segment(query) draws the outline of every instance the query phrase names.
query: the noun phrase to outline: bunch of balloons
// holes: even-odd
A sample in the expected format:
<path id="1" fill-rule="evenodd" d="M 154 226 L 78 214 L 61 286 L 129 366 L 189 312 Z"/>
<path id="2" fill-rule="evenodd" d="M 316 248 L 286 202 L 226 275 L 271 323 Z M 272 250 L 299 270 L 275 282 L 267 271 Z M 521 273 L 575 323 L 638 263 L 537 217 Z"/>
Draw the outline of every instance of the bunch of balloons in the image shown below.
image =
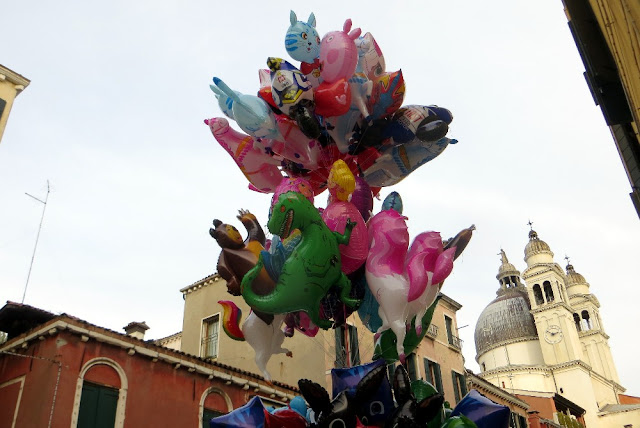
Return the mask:
<path id="1" fill-rule="evenodd" d="M 255 427 L 290 428 L 316 427 L 321 428 L 341 427 L 368 428 L 383 427 L 404 428 L 505 428 L 509 426 L 510 412 L 508 407 L 493 402 L 475 390 L 471 390 L 453 409 L 448 408 L 443 396 L 429 383 L 423 380 L 411 381 L 405 368 L 401 365 L 395 368 L 392 387 L 388 377 L 386 364 L 381 360 L 367 364 L 344 369 L 331 369 L 332 395 L 320 385 L 307 379 L 301 379 L 298 384 L 302 396 L 294 397 L 288 406 L 277 408 L 265 407 L 258 397 L 254 397 L 249 403 L 225 415 L 214 418 L 210 421 L 210 428 L 251 428 Z"/>
<path id="2" fill-rule="evenodd" d="M 321 39 L 317 33 L 315 15 L 311 14 L 306 22 L 298 20 L 296 14 L 291 10 L 290 25 L 285 36 L 285 47 L 291 58 L 300 62 L 299 68 L 282 58 L 269 57 L 266 63 L 268 68 L 259 70 L 260 87 L 255 94 L 243 94 L 232 89 L 216 76 L 211 87 L 225 116 L 234 120 L 244 133 L 232 129 L 226 118 L 212 118 L 205 121 L 216 139 L 232 157 L 249 182 L 251 189 L 266 193 L 273 193 L 283 176 L 305 178 L 316 195 L 326 188 L 330 168 L 336 160 L 343 160 L 348 168 L 376 191 L 381 187 L 396 184 L 422 165 L 438 156 L 449 145 L 457 141 L 446 137 L 453 116 L 449 110 L 433 105 L 403 105 L 405 84 L 401 70 L 387 72 L 382 51 L 370 33 L 362 35 L 359 28 L 352 28 L 352 21 L 347 18 L 342 29 L 329 32 Z"/>
<path id="3" fill-rule="evenodd" d="M 472 236 L 473 226 L 463 230 L 447 242 L 443 242 L 438 232 L 424 232 L 416 236 L 410 246 L 406 218 L 402 214 L 402 201 L 398 192 L 393 192 L 385 199 L 380 212 L 372 216 L 373 194 L 365 182 L 358 182 L 344 161 L 336 160 L 328 176 L 329 202 L 324 209 L 315 208 L 312 187 L 303 178 L 283 178 L 274 191 L 267 227 L 273 236 L 269 242 L 254 214 L 241 210 L 238 218 L 247 230 L 247 237 L 243 240 L 237 229 L 216 219 L 210 233 L 222 248 L 216 269 L 227 282 L 229 294 L 242 297 L 252 311 L 242 325 L 240 309 L 231 301 L 219 301 L 224 310 L 223 325 L 227 334 L 235 340 L 246 340 L 256 353 L 256 364 L 267 380 L 272 379 L 266 367 L 272 355 L 280 353 L 292 355 L 283 345 L 285 337 L 292 336 L 296 330 L 308 336 L 314 337 L 320 328 L 326 329 L 343 324 L 349 315 L 357 310 L 364 325 L 376 334 L 376 357 L 391 362 L 404 359 L 419 343 L 428 329 L 440 287 L 452 270 L 454 261 L 464 250 Z"/>

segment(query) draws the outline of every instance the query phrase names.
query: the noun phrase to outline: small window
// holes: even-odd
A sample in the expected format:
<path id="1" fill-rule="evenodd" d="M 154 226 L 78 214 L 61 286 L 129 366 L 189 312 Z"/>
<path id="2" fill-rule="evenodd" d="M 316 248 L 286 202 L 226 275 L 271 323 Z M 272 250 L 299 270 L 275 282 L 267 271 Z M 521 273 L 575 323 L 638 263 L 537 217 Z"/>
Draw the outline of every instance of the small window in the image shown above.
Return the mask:
<path id="1" fill-rule="evenodd" d="M 587 310 L 583 310 L 581 313 L 582 319 L 582 324 L 584 328 L 584 330 L 588 330 L 592 329 L 592 324 L 590 318 L 589 312 Z"/>
<path id="2" fill-rule="evenodd" d="M 574 321 L 576 328 L 578 332 L 582 331 L 581 322 L 580 316 L 576 313 L 574 313 L 573 316 Z"/>
<path id="3" fill-rule="evenodd" d="M 446 330 L 447 333 L 448 343 L 453 345 L 454 344 L 453 333 L 453 322 L 451 318 L 444 314 Z"/>
<path id="4" fill-rule="evenodd" d="M 544 300 L 542 293 L 541 288 L 539 284 L 535 284 L 533 287 L 533 292 L 535 300 L 537 305 L 541 305 L 545 303 Z"/>
<path id="5" fill-rule="evenodd" d="M 350 325 L 344 325 L 335 329 L 335 336 L 336 356 L 335 367 L 338 368 L 350 367 L 361 364 L 360 360 L 357 327 Z"/>
<path id="6" fill-rule="evenodd" d="M 483 363 L 481 363 L 481 371 L 484 372 L 486 371 L 486 365 L 483 361 Z"/>
<path id="7" fill-rule="evenodd" d="M 203 329 L 202 340 L 201 357 L 206 358 L 216 358 L 218 354 L 219 336 L 219 315 L 217 314 L 212 317 L 208 318 L 203 321 Z"/>
<path id="8" fill-rule="evenodd" d="M 547 303 L 554 301 L 554 295 L 552 287 L 550 282 L 548 281 L 543 282 L 545 296 Z"/>
<path id="9" fill-rule="evenodd" d="M 431 384 L 436 388 L 438 392 L 442 394 L 444 393 L 443 388 L 441 375 L 440 366 L 437 362 L 432 361 L 424 357 L 425 376 L 425 380 Z"/>

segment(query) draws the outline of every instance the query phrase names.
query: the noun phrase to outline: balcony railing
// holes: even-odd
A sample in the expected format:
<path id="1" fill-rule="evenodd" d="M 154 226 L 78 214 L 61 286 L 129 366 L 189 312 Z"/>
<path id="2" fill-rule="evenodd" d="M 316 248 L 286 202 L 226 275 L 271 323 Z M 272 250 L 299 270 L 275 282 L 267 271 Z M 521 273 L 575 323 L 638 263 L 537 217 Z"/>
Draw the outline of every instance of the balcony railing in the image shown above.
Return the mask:
<path id="1" fill-rule="evenodd" d="M 449 345 L 458 350 L 461 350 L 462 346 L 463 340 L 458 337 L 452 335 L 450 336 L 449 337 Z"/>
<path id="2" fill-rule="evenodd" d="M 438 332 L 438 328 L 436 325 L 432 324 L 430 324 L 428 329 L 425 335 L 433 339 L 437 338 Z"/>

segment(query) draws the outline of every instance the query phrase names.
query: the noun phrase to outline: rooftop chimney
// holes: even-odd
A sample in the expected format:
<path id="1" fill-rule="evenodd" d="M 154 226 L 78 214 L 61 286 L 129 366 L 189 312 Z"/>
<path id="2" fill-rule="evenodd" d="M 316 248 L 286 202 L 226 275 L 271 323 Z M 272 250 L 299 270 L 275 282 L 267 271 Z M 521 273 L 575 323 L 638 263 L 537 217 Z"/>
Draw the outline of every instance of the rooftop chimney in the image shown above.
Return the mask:
<path id="1" fill-rule="evenodd" d="M 126 334 L 135 338 L 142 340 L 144 340 L 145 331 L 149 329 L 149 326 L 144 322 L 132 322 L 122 328 L 125 330 Z"/>

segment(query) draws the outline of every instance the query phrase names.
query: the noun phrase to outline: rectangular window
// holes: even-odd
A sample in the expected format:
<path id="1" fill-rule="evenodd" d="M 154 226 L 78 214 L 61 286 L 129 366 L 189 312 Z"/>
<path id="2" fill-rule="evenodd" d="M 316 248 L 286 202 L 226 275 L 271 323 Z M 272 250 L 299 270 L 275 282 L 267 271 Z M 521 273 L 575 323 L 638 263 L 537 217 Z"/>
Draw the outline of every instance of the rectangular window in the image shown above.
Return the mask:
<path id="1" fill-rule="evenodd" d="M 202 345 L 201 348 L 201 357 L 206 358 L 216 358 L 218 354 L 219 326 L 219 315 L 217 314 L 212 317 L 208 318 L 203 321 Z"/>
<path id="2" fill-rule="evenodd" d="M 0 120 L 2 117 L 2 115 L 4 111 L 6 105 L 6 101 L 4 99 L 0 98 Z"/>
<path id="3" fill-rule="evenodd" d="M 453 333 L 453 323 L 451 318 L 445 315 L 445 323 L 448 342 L 448 343 L 452 345 L 454 344 Z"/>
<path id="4" fill-rule="evenodd" d="M 455 401 L 457 404 L 467 393 L 465 376 L 452 370 L 452 382 L 454 391 Z"/>
<path id="5" fill-rule="evenodd" d="M 440 366 L 437 362 L 432 361 L 425 358 L 424 361 L 425 372 L 425 376 L 426 380 L 436 388 L 439 393 L 444 394 L 441 375 Z"/>
<path id="6" fill-rule="evenodd" d="M 335 368 L 341 368 L 350 367 L 361 364 L 360 360 L 357 327 L 350 325 L 343 325 L 335 329 L 335 339 L 336 355 Z"/>

